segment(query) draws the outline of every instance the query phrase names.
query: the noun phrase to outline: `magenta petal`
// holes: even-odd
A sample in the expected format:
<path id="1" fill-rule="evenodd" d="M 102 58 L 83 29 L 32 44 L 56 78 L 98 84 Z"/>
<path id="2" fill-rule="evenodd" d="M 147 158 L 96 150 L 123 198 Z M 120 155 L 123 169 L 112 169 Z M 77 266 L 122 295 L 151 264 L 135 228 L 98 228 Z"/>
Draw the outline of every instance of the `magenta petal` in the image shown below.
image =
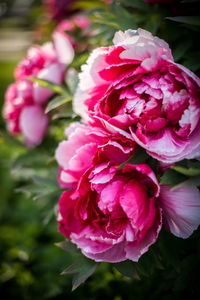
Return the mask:
<path id="1" fill-rule="evenodd" d="M 200 223 L 200 194 L 199 190 L 195 187 L 182 187 L 178 189 L 170 189 L 170 187 L 166 185 L 161 185 L 160 198 L 159 196 L 160 205 L 163 210 L 164 221 L 171 232 L 175 235 L 182 238 L 186 238 L 190 236 Z"/>
<path id="2" fill-rule="evenodd" d="M 153 225 L 146 234 L 144 238 L 139 242 L 141 243 L 136 244 L 133 242 L 131 242 L 127 243 L 125 250 L 126 250 L 126 258 L 137 262 L 141 256 L 142 255 L 146 252 L 147 252 L 149 248 L 152 244 L 156 242 L 157 238 L 162 226 L 162 219 L 161 210 L 158 210 L 157 213 L 157 217 Z"/>

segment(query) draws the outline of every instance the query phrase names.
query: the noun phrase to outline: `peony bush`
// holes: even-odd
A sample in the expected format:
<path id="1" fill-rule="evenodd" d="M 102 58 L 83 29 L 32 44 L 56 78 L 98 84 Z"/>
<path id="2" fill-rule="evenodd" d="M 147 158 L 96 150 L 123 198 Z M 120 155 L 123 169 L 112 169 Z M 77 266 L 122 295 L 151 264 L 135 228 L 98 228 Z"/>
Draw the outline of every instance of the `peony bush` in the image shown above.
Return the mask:
<path id="1" fill-rule="evenodd" d="M 100 262 L 112 263 L 116 269 L 127 276 L 132 268 L 137 279 L 144 275 L 151 266 L 160 270 L 170 269 L 166 275 L 172 282 L 173 272 L 181 273 L 182 267 L 172 266 L 176 256 L 175 247 L 167 244 L 163 237 L 168 236 L 174 244 L 180 239 L 193 238 L 198 235 L 198 227 L 200 223 L 200 161 L 200 78 L 193 72 L 200 70 L 200 64 L 191 62 L 196 56 L 197 42 L 194 38 L 199 26 L 198 15 L 193 21 L 190 16 L 166 18 L 165 13 L 169 11 L 167 5 L 152 5 L 144 2 L 160 3 L 171 3 L 175 1 L 96 1 L 92 2 L 76 1 L 44 1 L 49 17 L 54 21 L 47 29 L 51 34 L 51 41 L 44 44 L 31 47 L 14 71 L 15 82 L 7 88 L 3 113 L 8 131 L 13 135 L 20 135 L 27 147 L 36 147 L 32 150 L 23 148 L 23 154 L 16 160 L 13 170 L 20 173 L 19 177 L 34 181 L 33 187 L 30 183 L 22 191 L 33 193 L 41 207 L 50 206 L 44 223 L 48 223 L 54 213 L 58 224 L 58 230 L 66 239 L 57 245 L 67 251 L 78 253 L 81 259 L 67 268 L 64 273 L 76 274 L 73 280 L 73 289 L 86 280 L 94 271 Z M 184 24 L 182 34 L 178 26 L 169 26 L 171 21 Z M 184 261 L 185 251 L 184 245 L 180 252 L 180 261 Z M 41 148 L 37 148 L 46 134 L 48 138 Z M 189 30 L 194 31 L 190 37 Z M 52 129 L 47 133 L 49 125 Z"/>

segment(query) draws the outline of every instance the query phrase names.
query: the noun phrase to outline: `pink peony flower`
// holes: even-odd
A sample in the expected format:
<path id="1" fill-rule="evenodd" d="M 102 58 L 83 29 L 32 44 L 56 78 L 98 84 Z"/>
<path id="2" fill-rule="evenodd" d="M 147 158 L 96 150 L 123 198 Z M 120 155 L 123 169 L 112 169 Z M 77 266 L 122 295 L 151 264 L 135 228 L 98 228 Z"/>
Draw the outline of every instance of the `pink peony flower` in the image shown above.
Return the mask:
<path id="1" fill-rule="evenodd" d="M 84 255 L 97 261 L 117 262 L 129 259 L 137 262 L 141 255 L 147 251 L 150 245 L 156 241 L 159 232 L 161 228 L 161 210 L 156 199 L 159 193 L 159 185 L 151 169 L 146 164 L 138 165 L 126 165 L 123 171 L 114 167 L 109 167 L 108 163 L 103 163 L 87 170 L 83 175 L 75 191 L 65 191 L 62 195 L 59 202 L 59 215 L 58 219 L 60 232 L 78 246 Z"/>
<path id="2" fill-rule="evenodd" d="M 74 51 L 68 39 L 63 35 L 57 32 L 54 32 L 53 37 L 53 43 L 50 42 L 45 44 L 42 46 L 35 46 L 29 49 L 24 59 L 20 62 L 15 70 L 14 74 L 16 79 L 20 80 L 24 79 L 29 76 L 36 77 L 47 80 L 57 84 L 61 84 L 64 76 L 66 66 L 72 61 L 74 55 Z M 33 98 L 36 103 L 43 104 L 52 96 L 53 92 L 46 88 L 42 87 L 37 83 L 33 83 Z"/>
<path id="3" fill-rule="evenodd" d="M 103 163 L 111 165 L 119 165 L 125 161 L 128 160 L 135 150 L 135 143 L 125 137 L 110 134 L 102 129 L 83 125 L 79 123 L 72 123 L 66 130 L 67 141 L 62 141 L 57 148 L 55 156 L 60 167 L 58 178 L 59 185 L 63 188 L 76 188 L 78 182 L 86 170 L 97 163 Z"/>
<path id="4" fill-rule="evenodd" d="M 128 134 L 153 157 L 163 162 L 170 163 L 186 158 L 196 158 L 200 156 L 200 141 L 199 137 L 200 131 L 200 103 L 199 99 L 200 91 L 200 79 L 193 73 L 184 67 L 174 62 L 171 52 L 167 43 L 157 37 L 153 37 L 150 33 L 139 28 L 137 31 L 131 30 L 116 33 L 114 39 L 114 45 L 109 47 L 103 47 L 95 49 L 88 59 L 87 64 L 83 66 L 78 89 L 74 101 L 74 109 L 76 113 L 81 115 L 86 122 L 102 125 L 113 132 L 122 130 Z"/>
<path id="5" fill-rule="evenodd" d="M 24 136 L 25 144 L 29 147 L 35 146 L 41 143 L 43 137 L 46 132 L 48 124 L 48 116 L 44 113 L 44 109 L 39 105 L 34 103 L 33 98 L 33 90 L 32 83 L 26 80 L 16 81 L 16 82 L 8 87 L 5 97 L 5 103 L 3 113 L 4 117 L 6 121 L 9 132 L 14 135 L 20 133 Z"/>
<path id="6" fill-rule="evenodd" d="M 72 61 L 74 53 L 72 46 L 66 37 L 57 32 L 53 33 L 53 43 L 47 43 L 42 46 L 36 46 L 29 49 L 26 56 L 18 65 L 14 73 L 16 80 L 16 82 L 8 87 L 5 97 L 5 102 L 3 114 L 7 124 L 7 127 L 11 134 L 21 133 L 24 137 L 26 145 L 30 147 L 40 144 L 47 129 L 48 121 L 48 116 L 44 114 L 44 105 L 54 93 L 50 90 L 41 86 L 37 83 L 33 83 L 28 80 L 28 76 L 36 77 L 47 80 L 60 85 L 65 74 L 65 67 Z"/>
<path id="7" fill-rule="evenodd" d="M 32 83 L 26 80 L 21 80 L 23 81 L 18 81 L 10 85 L 7 90 L 5 96 L 5 102 L 3 112 L 4 118 L 6 119 L 8 131 L 9 130 L 12 134 L 21 133 L 19 121 L 21 113 L 25 106 L 31 105 L 33 104 L 32 89 Z"/>
<path id="8" fill-rule="evenodd" d="M 59 214 L 58 218 L 59 230 L 64 236 L 68 238 L 80 248 L 83 254 L 92 259 L 99 261 L 117 262 L 129 259 L 137 262 L 140 257 L 156 240 L 163 223 L 174 235 L 184 238 L 190 236 L 200 223 L 200 194 L 197 188 L 189 187 L 183 187 L 172 191 L 168 185 L 159 186 L 155 175 L 148 165 L 144 164 L 136 165 L 125 164 L 123 170 L 117 167 L 125 162 L 134 154 L 135 144 L 124 136 L 110 134 L 101 128 L 88 126 L 77 123 L 73 123 L 66 131 L 69 140 L 61 142 L 56 151 L 56 158 L 60 167 L 58 178 L 60 186 L 64 188 L 71 188 L 71 191 L 65 191 L 62 195 L 59 202 Z"/>

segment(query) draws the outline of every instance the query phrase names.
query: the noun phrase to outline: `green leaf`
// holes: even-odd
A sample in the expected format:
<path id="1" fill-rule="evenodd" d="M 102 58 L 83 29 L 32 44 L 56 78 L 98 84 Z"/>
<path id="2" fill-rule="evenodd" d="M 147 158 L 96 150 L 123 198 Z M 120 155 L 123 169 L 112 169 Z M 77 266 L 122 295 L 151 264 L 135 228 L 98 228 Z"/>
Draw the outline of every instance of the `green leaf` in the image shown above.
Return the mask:
<path id="1" fill-rule="evenodd" d="M 65 251 L 72 253 L 80 253 L 80 251 L 75 244 L 71 243 L 69 240 L 66 240 L 58 243 L 56 243 L 54 244 Z"/>
<path id="2" fill-rule="evenodd" d="M 123 169 L 126 164 L 134 164 L 132 165 L 144 163 L 149 157 L 145 150 L 142 148 L 138 147 L 135 152 L 127 161 L 117 167 L 120 169 Z"/>
<path id="3" fill-rule="evenodd" d="M 75 274 L 72 281 L 72 291 L 74 291 L 78 286 L 86 281 L 94 272 L 99 264 L 99 263 L 96 262 L 83 257 L 71 265 L 65 270 L 61 273 L 62 275 L 67 274 Z"/>
<path id="4" fill-rule="evenodd" d="M 78 83 L 79 79 L 78 78 L 78 74 L 76 70 L 72 68 L 68 70 L 66 78 L 66 83 L 68 87 L 71 94 L 73 95 L 75 93 Z"/>
<path id="5" fill-rule="evenodd" d="M 167 17 L 166 19 L 181 23 L 192 25 L 200 26 L 200 16 L 178 16 L 176 17 Z"/>
<path id="6" fill-rule="evenodd" d="M 177 44 L 173 51 L 173 56 L 175 61 L 179 61 L 189 49 L 191 46 L 191 42 L 188 40 L 186 44 L 185 40 L 184 40 L 179 43 L 177 43 Z"/>
<path id="7" fill-rule="evenodd" d="M 114 267 L 123 275 L 127 277 L 134 278 L 140 279 L 139 278 L 137 272 L 134 265 L 132 261 L 128 260 L 118 263 L 114 263 Z"/>
<path id="8" fill-rule="evenodd" d="M 172 186 L 174 186 L 180 183 L 181 182 L 185 181 L 187 178 L 187 177 L 181 174 L 180 174 L 174 170 L 170 169 L 167 169 L 163 175 L 162 175 L 160 180 L 160 184 L 164 184 Z"/>
<path id="9" fill-rule="evenodd" d="M 190 176 L 189 177 L 200 175 L 200 167 L 199 169 L 197 168 L 186 168 L 179 166 L 173 166 L 170 168 L 186 176 Z"/>
<path id="10" fill-rule="evenodd" d="M 183 65 L 188 68 L 194 72 L 195 72 L 200 69 L 200 61 L 199 59 L 200 55 L 200 51 L 196 51 L 194 52 L 189 52 L 189 53 L 183 62 Z"/>
<path id="11" fill-rule="evenodd" d="M 67 95 L 65 96 L 58 96 L 51 100 L 47 105 L 45 111 L 45 113 L 47 113 L 58 107 L 71 101 L 72 101 L 72 97 L 70 97 Z"/>
<path id="12" fill-rule="evenodd" d="M 156 34 L 159 29 L 162 19 L 162 16 L 161 15 L 157 13 L 158 14 L 153 14 L 147 18 L 146 23 L 144 26 L 144 30 L 145 29 L 149 31 L 154 35 Z"/>
<path id="13" fill-rule="evenodd" d="M 24 144 L 20 142 L 20 141 L 13 137 L 7 132 L 6 131 L 0 130 L 0 138 L 2 138 L 5 142 L 6 143 L 14 147 L 18 147 L 22 148 L 26 149 L 25 148 Z"/>
<path id="14" fill-rule="evenodd" d="M 104 12 L 106 13 L 102 12 L 102 13 L 97 12 L 92 16 L 92 20 L 97 23 L 106 25 L 114 28 L 118 30 L 122 29 L 121 28 L 119 24 L 118 25 L 118 20 L 116 16 L 110 13 Z"/>
<path id="15" fill-rule="evenodd" d="M 134 28 L 133 29 L 137 27 L 136 22 L 135 24 L 134 16 L 130 13 L 124 8 L 122 6 L 116 5 L 112 5 L 112 9 L 114 13 L 116 16 L 116 20 L 117 24 L 121 27 L 122 30 L 126 30 L 132 28 Z"/>
<path id="16" fill-rule="evenodd" d="M 36 200 L 44 198 L 50 198 L 50 196 L 56 195 L 60 195 L 60 194 L 62 190 L 59 188 L 57 188 L 57 189 L 49 191 L 44 192 L 44 191 L 41 193 L 40 194 L 38 189 L 37 193 L 39 193 L 33 197 L 33 200 Z M 59 199 L 59 196 L 58 197 Z"/>
<path id="17" fill-rule="evenodd" d="M 47 186 L 52 189 L 54 187 L 58 187 L 57 182 L 54 180 L 48 177 L 48 178 L 43 177 L 36 175 L 35 174 L 32 178 L 34 183 L 41 186 Z"/>
<path id="18" fill-rule="evenodd" d="M 70 65 L 70 67 L 77 68 L 78 68 L 84 64 L 87 60 L 89 55 L 88 53 L 84 53 L 80 55 L 77 54 L 74 59 Z"/>
<path id="19" fill-rule="evenodd" d="M 89 0 L 85 0 L 81 1 L 77 1 L 77 3 L 75 0 L 72 6 L 75 9 L 87 10 L 90 9 L 95 8 L 95 9 L 99 7 L 104 8 L 106 7 L 106 4 L 101 1 L 91 0 L 93 1 Z"/>
<path id="20" fill-rule="evenodd" d="M 33 179 L 31 177 L 39 171 L 37 170 L 41 170 L 42 172 L 46 171 L 44 169 L 44 164 L 46 167 L 46 163 L 50 158 L 50 156 L 40 151 L 37 151 L 37 149 L 29 149 L 24 153 L 17 157 L 13 164 L 12 165 L 11 172 L 15 177 L 19 178 L 23 178 L 27 180 L 29 178 Z"/>
<path id="21" fill-rule="evenodd" d="M 55 92 L 56 93 L 64 95 L 68 94 L 67 90 L 62 86 L 54 83 L 47 80 L 41 79 L 34 77 L 27 77 L 27 78 L 29 81 L 38 83 L 39 85 L 43 87 L 51 90 Z"/>
<path id="22" fill-rule="evenodd" d="M 172 266 L 178 271 L 180 258 L 179 259 L 181 250 L 184 247 L 180 247 L 185 244 L 184 243 L 183 239 L 178 238 L 174 236 L 163 226 L 158 238 L 157 245 L 160 255 L 162 259 L 162 261 L 166 266 L 166 264 Z"/>
<path id="23" fill-rule="evenodd" d="M 149 4 L 145 3 L 144 1 L 138 0 L 121 0 L 120 2 L 124 3 L 123 4 L 128 6 L 131 7 L 139 9 L 139 10 L 148 11 L 150 7 Z"/>
<path id="24" fill-rule="evenodd" d="M 160 260 L 159 254 L 158 256 L 155 251 L 152 247 L 143 255 L 142 255 L 137 263 L 134 263 L 134 265 L 139 275 L 147 277 L 151 276 L 155 270 L 156 269 L 163 269 L 163 266 Z"/>

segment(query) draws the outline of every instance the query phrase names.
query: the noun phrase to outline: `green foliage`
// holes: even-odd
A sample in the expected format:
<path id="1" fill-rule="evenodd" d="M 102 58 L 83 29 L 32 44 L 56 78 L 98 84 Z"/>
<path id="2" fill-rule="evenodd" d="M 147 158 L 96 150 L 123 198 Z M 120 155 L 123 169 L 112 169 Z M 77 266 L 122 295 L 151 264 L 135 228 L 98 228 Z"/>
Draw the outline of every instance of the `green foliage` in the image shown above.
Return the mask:
<path id="1" fill-rule="evenodd" d="M 39 85 L 43 87 L 51 90 L 56 93 L 63 95 L 67 95 L 68 94 L 66 89 L 60 85 L 54 83 L 47 80 L 42 79 L 35 77 L 28 77 L 28 81 L 29 80 L 32 82 L 38 83 Z"/>
<path id="2" fill-rule="evenodd" d="M 74 291 L 77 287 L 88 279 L 88 277 L 90 277 L 96 269 L 98 265 L 99 264 L 94 261 L 90 260 L 84 257 L 82 257 L 62 272 L 63 276 L 65 274 L 75 274 L 72 281 L 72 291 Z"/>
<path id="3" fill-rule="evenodd" d="M 143 148 L 139 147 L 137 147 L 136 152 L 135 150 L 134 155 L 131 156 L 130 159 L 129 159 L 125 162 L 119 166 L 117 167 L 121 169 L 127 164 L 137 165 L 138 164 L 145 163 L 145 162 L 149 157 L 145 150 Z"/>
<path id="4" fill-rule="evenodd" d="M 185 24 L 200 26 L 200 16 L 179 16 L 177 17 L 168 17 L 167 19 L 177 22 Z"/>
<path id="5" fill-rule="evenodd" d="M 47 104 L 45 111 L 45 113 L 47 113 L 55 109 L 56 108 L 60 107 L 60 106 L 69 102 L 73 100 L 72 99 L 71 97 L 63 96 L 58 96 L 54 98 Z"/>
<path id="6" fill-rule="evenodd" d="M 136 269 L 133 262 L 129 260 L 128 260 L 118 263 L 113 264 L 116 269 L 123 275 L 127 277 L 134 278 L 135 278 L 139 279 Z"/>

